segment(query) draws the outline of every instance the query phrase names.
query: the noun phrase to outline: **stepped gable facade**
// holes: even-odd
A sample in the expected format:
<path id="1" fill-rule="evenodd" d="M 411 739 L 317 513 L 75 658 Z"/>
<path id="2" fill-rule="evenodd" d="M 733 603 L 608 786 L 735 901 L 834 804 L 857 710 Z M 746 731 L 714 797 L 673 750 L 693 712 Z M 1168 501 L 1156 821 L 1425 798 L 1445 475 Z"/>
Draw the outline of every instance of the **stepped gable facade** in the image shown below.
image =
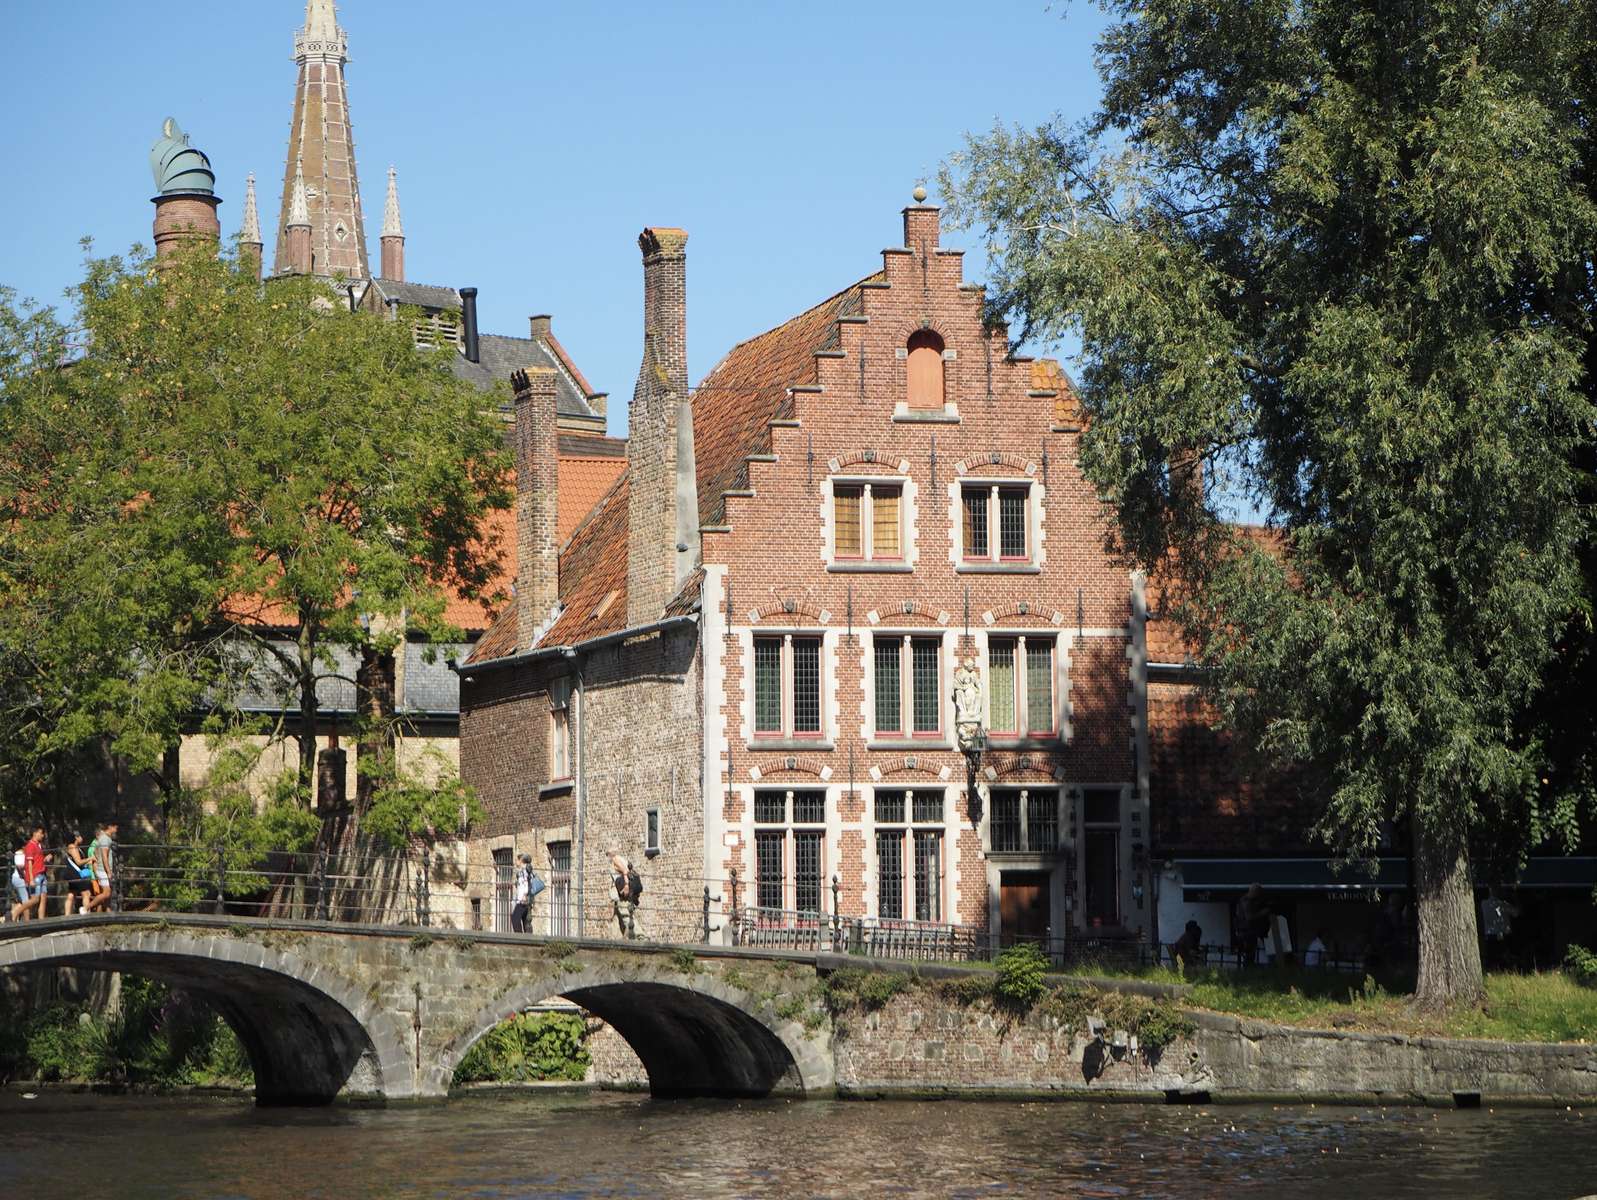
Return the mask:
<path id="1" fill-rule="evenodd" d="M 881 268 L 777 328 L 734 347 L 682 405 L 676 362 L 685 361 L 685 272 L 651 276 L 681 231 L 645 232 L 645 345 L 624 474 L 559 552 L 556 611 L 499 619 L 462 668 L 462 775 L 483 794 L 491 814 L 483 851 L 531 850 L 539 864 L 571 873 L 570 922 L 604 920 L 605 852 L 616 846 L 682 892 L 738 882 L 738 902 L 763 923 L 801 922 L 816 911 L 1026 934 L 1136 936 L 1150 933 L 1143 601 L 1141 581 L 1105 556 L 1102 506 L 1076 466 L 1080 414 L 1058 365 L 1010 357 L 1006 331 L 985 322 L 983 288 L 963 282 L 961 252 L 941 248 L 938 209 L 919 204 L 903 211 L 904 244 L 884 250 Z M 974 791 L 956 729 L 955 677 L 968 659 L 979 682 L 978 719 L 987 739 Z M 691 501 L 698 547 L 681 535 Z"/>

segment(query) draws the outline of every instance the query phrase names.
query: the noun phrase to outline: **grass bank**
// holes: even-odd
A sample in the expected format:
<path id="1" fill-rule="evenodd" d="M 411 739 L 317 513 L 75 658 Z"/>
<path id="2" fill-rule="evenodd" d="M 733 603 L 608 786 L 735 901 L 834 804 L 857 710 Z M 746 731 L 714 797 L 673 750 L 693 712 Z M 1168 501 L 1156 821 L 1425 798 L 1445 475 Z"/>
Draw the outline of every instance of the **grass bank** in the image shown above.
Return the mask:
<path id="1" fill-rule="evenodd" d="M 1481 1010 L 1455 1010 L 1441 1015 L 1415 1012 L 1408 1003 L 1413 977 L 1360 978 L 1328 971 L 1266 968 L 1231 971 L 1203 971 L 1186 976 L 1164 967 L 1137 971 L 1082 969 L 1089 976 L 1184 984 L 1192 988 L 1188 1002 L 1192 1007 L 1295 1026 L 1463 1038 L 1545 1042 L 1586 1042 L 1597 1040 L 1597 988 L 1583 985 L 1565 972 L 1493 973 L 1486 976 L 1487 1001 Z"/>

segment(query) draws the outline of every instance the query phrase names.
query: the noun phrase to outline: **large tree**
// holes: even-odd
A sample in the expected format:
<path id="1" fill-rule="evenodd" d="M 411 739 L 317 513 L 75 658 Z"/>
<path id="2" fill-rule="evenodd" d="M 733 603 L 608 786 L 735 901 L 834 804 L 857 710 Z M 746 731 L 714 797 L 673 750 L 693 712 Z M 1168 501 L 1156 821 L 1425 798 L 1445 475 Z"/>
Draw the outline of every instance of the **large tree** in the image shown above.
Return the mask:
<path id="1" fill-rule="evenodd" d="M 6 688 L 12 760 L 41 759 L 103 737 L 135 769 L 153 769 L 197 709 L 226 710 L 244 682 L 277 681 L 296 717 L 287 733 L 298 739 L 298 792 L 308 799 L 315 772 L 318 681 L 338 672 L 335 647 L 367 656 L 391 651 L 409 630 L 444 639 L 459 635 L 444 622 L 446 592 L 484 597 L 498 577 L 501 551 L 485 533 L 485 515 L 509 502 L 502 428 L 492 401 L 449 371 L 446 350 L 418 351 L 407 323 L 350 312 L 338 293 L 309 278 L 256 282 L 249 265 L 201 248 L 155 264 L 148 256 L 91 261 L 69 326 L 0 295 L 0 652 L 25 664 L 25 681 Z"/>
<path id="2" fill-rule="evenodd" d="M 1098 50 L 1105 101 L 1090 122 L 976 135 L 943 173 L 956 213 L 986 228 L 996 275 L 994 307 L 1030 337 L 1080 335 L 1082 395 L 1091 417 L 1081 461 L 1115 508 L 1118 544 L 1130 560 L 1163 576 L 1225 723 L 1324 782 L 1328 799 L 1318 830 L 1350 856 L 1372 856 L 1394 829 L 1411 839 L 1419 925 L 1418 1003 L 1475 1002 L 1483 992 L 1471 882 L 1471 840 L 1486 828 L 1548 829 L 1569 798 L 1547 784 L 1548 741 L 1526 714 L 1583 594 L 1577 554 L 1591 537 L 1591 498 L 1577 462 L 1593 436 L 1589 368 L 1594 232 L 1592 115 L 1597 9 L 1590 0 L 1497 2 L 1159 0 L 1107 4 L 1113 20 Z M 1239 493 L 1279 528 L 1279 546 L 1269 554 L 1222 519 Z"/>

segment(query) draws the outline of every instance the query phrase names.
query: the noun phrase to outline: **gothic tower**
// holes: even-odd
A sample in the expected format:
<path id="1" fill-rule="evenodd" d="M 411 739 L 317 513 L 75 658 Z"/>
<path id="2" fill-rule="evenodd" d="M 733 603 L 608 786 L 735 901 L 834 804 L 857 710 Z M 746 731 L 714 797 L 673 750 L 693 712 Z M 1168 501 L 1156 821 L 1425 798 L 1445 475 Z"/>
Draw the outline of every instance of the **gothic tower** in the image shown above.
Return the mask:
<path id="1" fill-rule="evenodd" d="M 276 242 L 274 273 L 292 271 L 288 226 L 297 166 L 302 170 L 310 223 L 310 272 L 320 275 L 340 274 L 356 280 L 370 277 L 344 68 L 347 61 L 346 32 L 336 24 L 334 0 L 307 0 L 305 27 L 296 33 L 295 46 L 298 80 L 283 182 L 281 214 Z"/>

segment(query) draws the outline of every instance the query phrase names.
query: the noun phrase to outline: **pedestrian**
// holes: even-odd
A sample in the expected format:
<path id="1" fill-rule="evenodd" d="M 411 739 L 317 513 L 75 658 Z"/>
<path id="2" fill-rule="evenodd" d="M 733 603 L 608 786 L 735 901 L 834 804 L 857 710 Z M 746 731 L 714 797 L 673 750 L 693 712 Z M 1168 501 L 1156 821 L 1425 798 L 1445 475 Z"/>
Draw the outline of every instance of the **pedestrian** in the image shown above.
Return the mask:
<path id="1" fill-rule="evenodd" d="M 610 855 L 614 893 L 613 906 L 621 936 L 629 940 L 637 940 L 636 917 L 637 904 L 642 890 L 642 884 L 640 876 L 629 860 L 617 850 Z"/>
<path id="2" fill-rule="evenodd" d="M 104 911 L 108 909 L 113 898 L 112 884 L 115 854 L 115 837 L 119 828 L 115 820 L 101 824 L 96 837 L 89 847 L 89 857 L 95 880 L 95 893 L 90 901 L 90 911 Z"/>
<path id="3" fill-rule="evenodd" d="M 80 914 L 87 915 L 94 892 L 95 883 L 92 866 L 85 852 L 81 833 L 73 833 L 64 847 L 63 862 L 60 869 L 65 886 L 65 915 L 72 915 L 75 901 Z"/>
<path id="4" fill-rule="evenodd" d="M 11 920 L 17 921 L 43 918 L 46 914 L 48 886 L 48 865 L 54 856 L 43 851 L 46 832 L 42 825 L 36 825 L 30 839 L 16 855 L 12 877 L 12 890 L 19 900 L 11 908 Z"/>
<path id="5" fill-rule="evenodd" d="M 1263 894 L 1261 885 L 1255 882 L 1250 884 L 1246 893 L 1238 903 L 1236 919 L 1236 938 L 1245 965 L 1259 962 L 1260 948 L 1270 932 L 1271 924 L 1270 906 Z"/>
<path id="6" fill-rule="evenodd" d="M 1204 957 L 1202 946 L 1202 929 L 1195 920 L 1187 920 L 1183 934 L 1170 948 L 1172 964 L 1179 965 L 1183 973 L 1190 972 L 1203 963 Z"/>
<path id="7" fill-rule="evenodd" d="M 530 933 L 530 907 L 535 898 L 545 887 L 544 882 L 533 868 L 530 854 L 522 853 L 519 857 L 519 865 L 516 873 L 514 897 L 515 902 L 511 915 L 511 930 L 517 933 Z"/>
<path id="8" fill-rule="evenodd" d="M 1328 933 L 1323 929 L 1316 931 L 1312 939 L 1304 951 L 1303 962 L 1304 967 L 1319 967 L 1327 965 L 1328 955 L 1326 938 Z"/>
<path id="9" fill-rule="evenodd" d="M 1480 903 L 1480 927 L 1484 942 L 1483 960 L 1486 966 L 1493 968 L 1500 967 L 1505 959 L 1506 942 L 1511 931 L 1512 919 L 1519 915 L 1519 908 L 1498 896 L 1495 887 L 1491 887 Z"/>

